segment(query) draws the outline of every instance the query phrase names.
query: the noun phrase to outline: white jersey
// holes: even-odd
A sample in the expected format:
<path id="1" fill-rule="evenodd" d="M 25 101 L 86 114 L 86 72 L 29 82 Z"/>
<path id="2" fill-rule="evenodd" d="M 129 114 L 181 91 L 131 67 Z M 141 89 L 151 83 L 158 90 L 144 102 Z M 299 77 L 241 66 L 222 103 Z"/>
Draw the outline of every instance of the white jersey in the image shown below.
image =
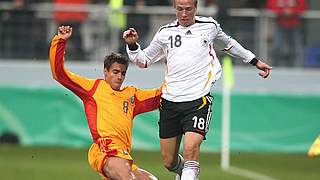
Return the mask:
<path id="1" fill-rule="evenodd" d="M 165 57 L 167 68 L 164 85 L 162 91 L 163 92 L 162 97 L 167 100 L 177 102 L 191 101 L 199 98 L 209 93 L 212 84 L 221 77 L 221 66 L 213 47 L 217 40 L 224 46 L 223 52 L 224 51 L 234 57 L 242 59 L 246 64 L 256 56 L 250 51 L 245 49 L 236 41 L 224 33 L 217 22 L 213 18 L 196 16 L 195 24 L 187 27 L 181 26 L 176 19 L 176 21 L 160 28 L 148 47 L 142 51 L 139 45 L 137 50 L 131 51 L 127 46 L 128 58 L 140 67 L 145 68 L 151 64 Z"/>

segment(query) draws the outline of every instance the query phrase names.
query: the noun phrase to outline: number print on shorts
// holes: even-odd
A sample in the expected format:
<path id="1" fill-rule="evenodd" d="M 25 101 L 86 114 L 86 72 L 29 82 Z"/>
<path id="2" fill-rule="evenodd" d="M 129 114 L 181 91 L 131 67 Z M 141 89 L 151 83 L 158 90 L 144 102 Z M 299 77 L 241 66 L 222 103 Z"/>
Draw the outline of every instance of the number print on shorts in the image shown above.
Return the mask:
<path id="1" fill-rule="evenodd" d="M 173 36 L 171 36 L 167 39 L 169 39 L 171 43 L 171 47 L 172 49 L 174 44 L 175 47 L 180 47 L 182 43 L 181 38 L 181 36 L 180 35 L 176 35 L 174 39 L 173 40 Z"/>
<path id="2" fill-rule="evenodd" d="M 203 118 L 199 118 L 196 116 L 195 116 L 191 119 L 194 121 L 193 126 L 195 128 L 201 130 L 205 130 L 205 119 Z"/>

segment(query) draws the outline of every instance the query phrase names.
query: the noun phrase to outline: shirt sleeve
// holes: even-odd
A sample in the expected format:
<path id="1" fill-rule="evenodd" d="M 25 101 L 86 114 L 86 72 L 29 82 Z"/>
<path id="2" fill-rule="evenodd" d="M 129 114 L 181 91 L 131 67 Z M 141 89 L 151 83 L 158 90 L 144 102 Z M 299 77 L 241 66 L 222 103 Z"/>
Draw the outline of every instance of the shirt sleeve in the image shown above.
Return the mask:
<path id="1" fill-rule="evenodd" d="M 246 49 L 236 41 L 236 40 L 224 33 L 219 24 L 217 27 L 218 32 L 216 37 L 215 40 L 216 41 L 220 44 L 221 44 L 223 48 L 222 51 L 230 55 L 231 56 L 241 60 L 246 63 L 250 62 L 255 56 L 252 52 Z"/>
<path id="2" fill-rule="evenodd" d="M 148 89 L 146 90 L 136 89 L 135 96 L 135 100 L 134 102 L 135 106 L 133 116 L 135 116 L 142 113 L 152 111 L 159 108 L 160 104 L 160 100 L 162 93 L 161 91 L 162 87 L 162 85 L 160 88 L 156 89 Z"/>
<path id="3" fill-rule="evenodd" d="M 140 45 L 138 43 L 138 49 L 133 51 L 132 51 L 128 48 L 128 44 L 126 47 L 127 53 L 130 60 L 141 68 L 146 68 L 151 64 L 160 60 L 165 57 L 164 51 L 163 50 L 163 46 L 159 38 L 159 31 L 155 36 L 151 42 L 148 47 L 142 50 Z"/>
<path id="4" fill-rule="evenodd" d="M 69 71 L 64 67 L 64 56 L 66 44 L 66 40 L 57 35 L 52 39 L 50 50 L 50 65 L 52 74 L 54 79 L 64 86 L 72 91 L 77 95 L 82 98 L 83 98 L 83 96 L 87 95 L 89 91 L 94 85 L 96 80 L 92 79 L 88 79 L 76 74 Z"/>

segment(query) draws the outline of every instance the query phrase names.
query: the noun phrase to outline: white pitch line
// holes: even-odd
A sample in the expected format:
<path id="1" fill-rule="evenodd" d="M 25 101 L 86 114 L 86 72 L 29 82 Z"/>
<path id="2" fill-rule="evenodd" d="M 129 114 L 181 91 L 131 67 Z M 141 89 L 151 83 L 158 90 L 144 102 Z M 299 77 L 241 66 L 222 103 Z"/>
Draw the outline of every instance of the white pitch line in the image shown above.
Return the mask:
<path id="1" fill-rule="evenodd" d="M 249 170 L 236 167 L 229 167 L 226 171 L 232 174 L 233 174 L 249 178 L 255 180 L 278 180 L 274 178 L 269 176 L 254 172 Z"/>

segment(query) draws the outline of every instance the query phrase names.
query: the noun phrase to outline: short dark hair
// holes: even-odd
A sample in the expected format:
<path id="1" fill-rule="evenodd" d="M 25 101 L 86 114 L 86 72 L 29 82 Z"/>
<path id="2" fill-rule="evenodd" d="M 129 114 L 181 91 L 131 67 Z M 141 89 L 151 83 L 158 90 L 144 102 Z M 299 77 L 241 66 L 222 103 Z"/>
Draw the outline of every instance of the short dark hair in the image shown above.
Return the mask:
<path id="1" fill-rule="evenodd" d="M 109 70 L 112 65 L 112 64 L 117 63 L 122 64 L 126 66 L 126 68 L 128 67 L 129 63 L 128 59 L 124 56 L 120 54 L 115 53 L 111 53 L 111 54 L 106 56 L 104 60 L 104 68 L 108 69 Z"/>

